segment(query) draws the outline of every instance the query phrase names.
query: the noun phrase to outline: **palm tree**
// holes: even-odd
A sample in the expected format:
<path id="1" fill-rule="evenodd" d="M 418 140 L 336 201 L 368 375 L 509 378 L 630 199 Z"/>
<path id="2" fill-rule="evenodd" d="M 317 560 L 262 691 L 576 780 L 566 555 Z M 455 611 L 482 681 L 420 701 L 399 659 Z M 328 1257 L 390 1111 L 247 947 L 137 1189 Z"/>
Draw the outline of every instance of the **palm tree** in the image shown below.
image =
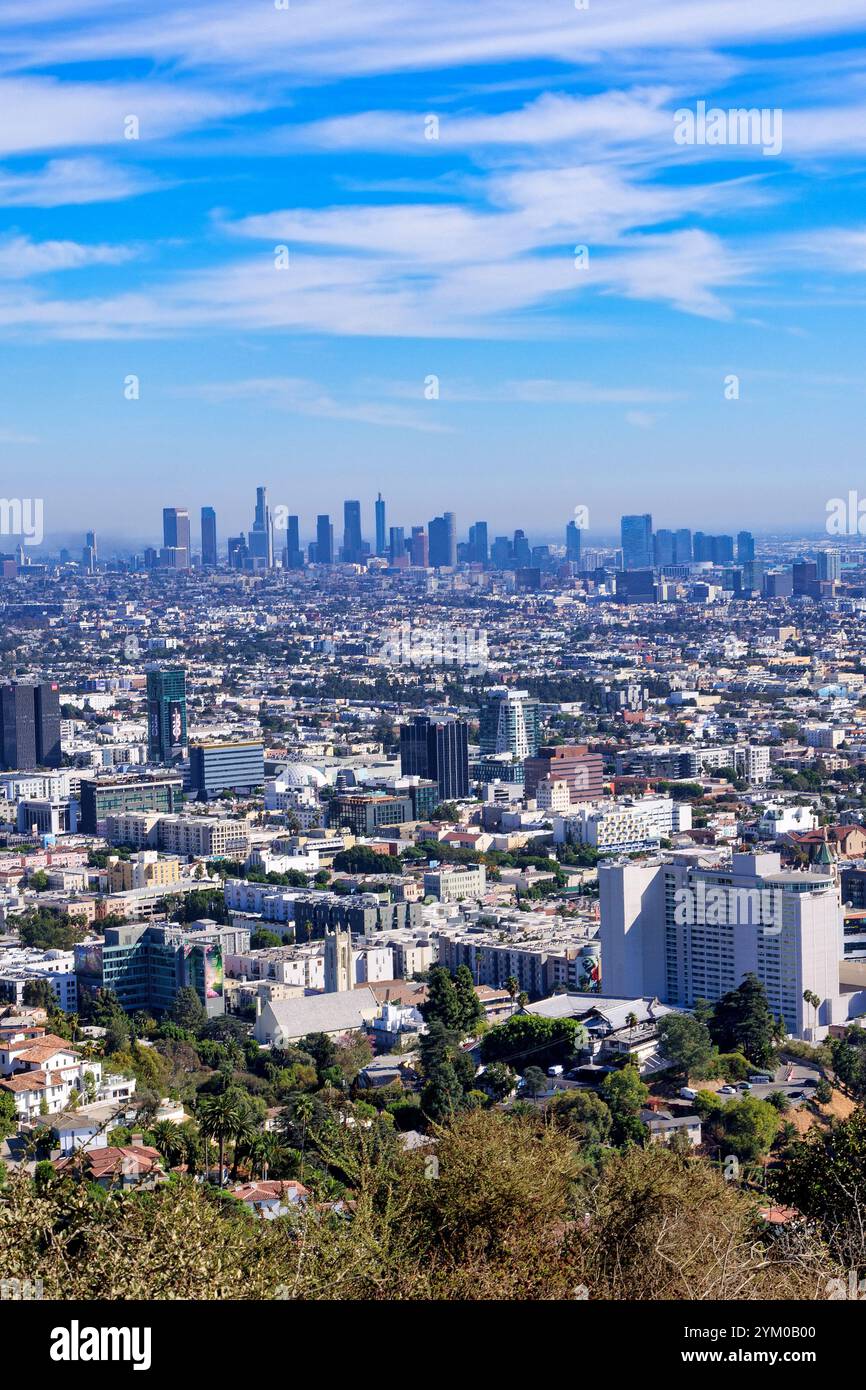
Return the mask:
<path id="1" fill-rule="evenodd" d="M 511 999 L 512 1005 L 512 1014 L 514 1013 L 516 997 L 519 991 L 519 983 L 515 975 L 510 975 L 507 980 L 505 987 Z"/>
<path id="2" fill-rule="evenodd" d="M 215 1139 L 219 1146 L 219 1185 L 222 1186 L 223 1178 L 226 1141 L 233 1137 L 239 1126 L 242 1112 L 239 1094 L 235 1091 L 227 1090 L 221 1094 L 202 1098 L 199 1108 L 199 1121 L 201 1132 L 205 1137 Z"/>
<path id="3" fill-rule="evenodd" d="M 638 1024 L 638 1020 L 637 1015 L 633 1012 L 629 1012 L 626 1017 L 626 1024 L 630 1031 L 630 1042 L 633 1038 L 634 1031 Z"/>
<path id="4" fill-rule="evenodd" d="M 279 1162 L 284 1152 L 278 1135 L 274 1133 L 258 1133 L 249 1146 L 249 1155 L 251 1160 L 253 1172 L 258 1172 L 263 1181 L 267 1180 L 269 1170 Z"/>
<path id="5" fill-rule="evenodd" d="M 174 1122 L 164 1120 L 156 1123 L 152 1129 L 155 1145 L 170 1167 L 176 1166 L 184 1156 L 186 1147 L 185 1138 L 179 1131 L 178 1127 Z"/>
<path id="6" fill-rule="evenodd" d="M 249 1154 L 251 1148 L 257 1136 L 258 1131 L 247 1113 L 242 1111 L 231 1135 L 234 1143 L 234 1153 L 232 1171 L 231 1175 L 233 1180 L 237 1178 L 238 1164 L 243 1153 Z"/>
<path id="7" fill-rule="evenodd" d="M 803 992 L 803 998 L 804 1002 L 812 1007 L 813 1011 L 813 1022 L 812 1031 L 814 1036 L 814 1028 L 816 1015 L 815 1012 L 820 1006 L 821 1002 L 820 997 L 813 991 L 808 989 Z"/>
<path id="8" fill-rule="evenodd" d="M 315 1112 L 315 1105 L 312 1097 L 304 1092 L 293 1097 L 291 1103 L 289 1124 L 301 1124 L 301 1181 L 304 1181 L 305 1163 L 305 1154 L 307 1133 Z"/>

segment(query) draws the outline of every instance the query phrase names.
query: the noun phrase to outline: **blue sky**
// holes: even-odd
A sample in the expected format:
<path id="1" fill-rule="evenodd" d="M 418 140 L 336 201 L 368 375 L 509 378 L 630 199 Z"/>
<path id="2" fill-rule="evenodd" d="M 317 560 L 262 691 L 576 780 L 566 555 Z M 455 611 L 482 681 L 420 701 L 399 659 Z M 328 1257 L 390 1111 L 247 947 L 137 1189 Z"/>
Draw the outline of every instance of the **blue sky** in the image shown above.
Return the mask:
<path id="1" fill-rule="evenodd" d="M 65 535 L 88 527 L 138 540 L 158 537 L 162 505 L 216 506 L 221 537 L 250 523 L 256 484 L 300 516 L 307 536 L 320 509 L 340 520 L 342 498 L 361 497 L 368 536 L 376 491 L 387 497 L 390 523 L 409 526 L 452 508 L 461 536 L 476 517 L 541 538 L 558 536 L 576 505 L 589 506 L 591 532 L 609 532 L 621 512 L 652 510 L 657 526 L 821 530 L 828 498 L 863 488 L 866 87 L 863 0 L 591 0 L 584 11 L 568 0 L 302 0 L 120 5 L 102 0 L 0 0 L 0 436 L 4 494 L 44 497 L 46 532 Z M 782 150 L 768 156 L 758 144 L 677 145 L 674 112 L 708 106 L 781 111 Z M 739 399 L 725 399 L 725 377 L 739 377 Z M 124 380 L 138 377 L 139 399 L 124 399 Z M 439 399 L 425 398 L 425 381 L 437 377 Z"/>

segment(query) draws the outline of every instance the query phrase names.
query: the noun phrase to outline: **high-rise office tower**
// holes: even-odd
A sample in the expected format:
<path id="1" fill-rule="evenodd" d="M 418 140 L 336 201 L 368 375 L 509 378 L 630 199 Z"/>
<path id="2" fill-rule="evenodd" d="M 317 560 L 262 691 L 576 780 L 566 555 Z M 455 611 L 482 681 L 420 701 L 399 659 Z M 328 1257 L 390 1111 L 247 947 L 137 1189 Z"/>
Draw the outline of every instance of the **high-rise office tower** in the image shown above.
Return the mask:
<path id="1" fill-rule="evenodd" d="M 391 564 L 405 564 L 407 560 L 404 532 L 404 527 L 391 527 L 389 534 L 389 546 L 388 553 Z"/>
<path id="2" fill-rule="evenodd" d="M 162 559 L 169 568 L 186 569 L 190 568 L 191 539 L 189 511 L 185 508 L 168 507 L 163 509 L 163 546 Z"/>
<path id="3" fill-rule="evenodd" d="M 253 527 L 248 536 L 249 559 L 253 569 L 272 569 L 274 564 L 273 524 L 268 504 L 266 487 L 261 486 L 256 489 L 256 503 Z"/>
<path id="4" fill-rule="evenodd" d="M 201 555 L 203 567 L 215 568 L 218 562 L 217 547 L 216 514 L 214 507 L 206 506 L 201 508 Z"/>
<path id="5" fill-rule="evenodd" d="M 411 537 L 411 562 L 413 566 L 426 568 L 430 565 L 427 533 L 422 526 L 413 526 Z"/>
<path id="6" fill-rule="evenodd" d="M 468 746 L 468 724 L 460 720 L 432 720 L 426 716 L 417 716 L 409 723 L 400 727 L 400 749 L 401 769 L 403 776 L 417 776 L 438 783 L 439 799 L 443 801 L 469 796 Z"/>
<path id="7" fill-rule="evenodd" d="M 579 563 L 581 555 L 581 530 L 573 519 L 567 523 L 566 532 L 566 560 L 573 563 Z"/>
<path id="8" fill-rule="evenodd" d="M 454 567 L 457 563 L 457 529 L 456 516 L 454 512 L 449 511 L 444 513 L 444 518 L 446 529 L 446 542 L 448 554 L 448 565 Z"/>
<path id="9" fill-rule="evenodd" d="M 488 529 L 487 522 L 479 521 L 469 528 L 469 557 L 471 561 L 486 565 L 489 558 Z"/>
<path id="10" fill-rule="evenodd" d="M 333 527 L 330 520 L 330 515 L 320 513 L 317 517 L 316 544 L 316 562 L 320 564 L 332 564 L 334 559 Z"/>
<path id="11" fill-rule="evenodd" d="M 818 569 L 815 561 L 801 559 L 794 562 L 792 569 L 792 587 L 793 595 L 798 596 L 814 595 L 818 579 Z"/>
<path id="12" fill-rule="evenodd" d="M 670 530 L 661 529 L 656 532 L 653 538 L 654 561 L 655 567 L 674 565 L 675 541 L 674 533 Z"/>
<path id="13" fill-rule="evenodd" d="M 652 518 L 650 514 L 624 515 L 621 519 L 621 544 L 624 569 L 644 569 L 651 568 L 653 564 L 652 531 Z"/>
<path id="14" fill-rule="evenodd" d="M 841 577 L 841 552 L 837 550 L 820 550 L 817 554 L 817 571 L 819 580 L 830 581 L 839 581 Z"/>
<path id="15" fill-rule="evenodd" d="M 753 535 L 747 531 L 740 531 L 737 536 L 737 563 L 744 564 L 755 560 L 755 543 Z"/>
<path id="16" fill-rule="evenodd" d="M 249 554 L 246 536 L 242 535 L 235 537 L 229 537 L 227 544 L 228 565 L 231 569 L 242 570 L 246 569 Z"/>
<path id="17" fill-rule="evenodd" d="M 826 1035 L 830 1024 L 840 1022 L 839 962 L 843 957 L 842 915 L 838 887 L 829 874 L 783 872 L 778 852 L 720 854 L 715 865 L 694 853 L 685 852 L 655 863 L 601 864 L 598 875 L 601 916 L 601 944 L 606 992 L 621 998 L 655 997 L 668 1005 L 690 1009 L 701 998 L 714 1002 L 741 985 L 745 974 L 755 974 L 764 986 L 771 1011 L 794 1036 L 816 1042 Z M 804 991 L 813 991 L 822 1002 L 817 1010 L 803 1000 Z"/>
<path id="18" fill-rule="evenodd" d="M 531 549 L 525 533 L 521 528 L 514 531 L 513 544 L 513 558 L 515 565 L 524 568 L 529 567 L 531 563 Z"/>
<path id="19" fill-rule="evenodd" d="M 429 557 L 429 565 L 434 568 L 444 567 L 450 564 L 449 551 L 448 530 L 445 518 L 441 516 L 431 519 L 428 525 Z"/>
<path id="20" fill-rule="evenodd" d="M 87 531 L 85 539 L 85 543 L 82 553 L 82 566 L 85 571 L 89 573 L 94 573 L 98 562 L 97 541 L 95 531 Z"/>
<path id="21" fill-rule="evenodd" d="M 479 737 L 481 754 L 510 753 L 515 757 L 524 759 L 536 755 L 539 743 L 539 703 L 525 691 L 499 687 L 489 692 L 481 711 Z"/>
<path id="22" fill-rule="evenodd" d="M 182 668 L 155 668 L 147 671 L 148 747 L 149 757 L 152 762 L 171 763 L 184 756 L 187 744 L 187 723 L 185 673 Z"/>
<path id="23" fill-rule="evenodd" d="M 59 694 L 57 682 L 25 683 L 13 682 L 0 688 L 0 753 L 4 770 L 34 769 L 38 766 L 58 767 L 61 763 Z"/>
<path id="24" fill-rule="evenodd" d="M 734 541 L 730 535 L 718 535 L 710 538 L 711 542 L 711 558 L 714 564 L 721 565 L 732 563 L 734 556 Z"/>
<path id="25" fill-rule="evenodd" d="M 303 568 L 303 554 L 300 546 L 299 535 L 299 519 L 297 515 L 291 515 L 287 517 L 285 562 L 287 568 L 295 569 Z"/>
<path id="26" fill-rule="evenodd" d="M 676 531 L 674 537 L 674 564 L 681 564 L 691 563 L 693 558 L 692 537 L 691 531 L 687 528 L 681 528 Z"/>
<path id="27" fill-rule="evenodd" d="M 375 505 L 376 555 L 384 557 L 386 553 L 386 504 L 379 492 Z"/>
<path id="28" fill-rule="evenodd" d="M 498 536 L 494 540 L 491 550 L 491 559 L 494 566 L 499 569 L 507 569 L 512 562 L 512 547 L 511 542 L 507 536 Z"/>
<path id="29" fill-rule="evenodd" d="M 59 767 L 62 761 L 61 750 L 59 688 L 57 682 L 41 682 L 34 687 L 37 763 L 49 767 Z"/>
<path id="30" fill-rule="evenodd" d="M 344 506 L 343 561 L 347 563 L 361 563 L 363 559 L 363 546 L 361 530 L 361 506 L 358 500 L 346 500 Z"/>

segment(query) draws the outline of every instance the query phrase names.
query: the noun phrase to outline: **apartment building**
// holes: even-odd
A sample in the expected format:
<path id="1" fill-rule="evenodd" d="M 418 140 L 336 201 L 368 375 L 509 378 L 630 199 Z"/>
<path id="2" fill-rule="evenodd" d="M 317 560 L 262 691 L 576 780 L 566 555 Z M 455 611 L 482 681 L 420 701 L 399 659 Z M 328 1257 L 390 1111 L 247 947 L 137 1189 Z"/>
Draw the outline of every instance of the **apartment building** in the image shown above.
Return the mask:
<path id="1" fill-rule="evenodd" d="M 825 874 L 783 871 L 776 853 L 711 855 L 696 850 L 673 854 L 651 862 L 601 865 L 599 869 L 602 963 L 605 993 L 618 996 L 654 995 L 669 1005 L 691 1008 L 699 998 L 716 1000 L 739 985 L 746 973 L 753 973 L 763 982 L 773 1014 L 783 1017 L 789 1033 L 813 1042 L 826 1036 L 830 1024 L 844 1021 L 845 1007 L 839 993 L 839 963 L 843 956 L 842 916 L 837 882 Z M 817 1011 L 803 1001 L 804 991 L 813 991 L 822 1001 Z"/>

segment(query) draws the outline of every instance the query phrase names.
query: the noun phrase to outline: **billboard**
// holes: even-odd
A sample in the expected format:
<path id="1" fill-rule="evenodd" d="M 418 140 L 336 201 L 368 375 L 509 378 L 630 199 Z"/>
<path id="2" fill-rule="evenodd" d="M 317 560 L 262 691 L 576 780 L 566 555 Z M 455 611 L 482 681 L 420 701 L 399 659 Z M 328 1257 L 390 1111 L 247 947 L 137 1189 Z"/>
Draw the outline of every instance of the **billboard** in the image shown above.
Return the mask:
<path id="1" fill-rule="evenodd" d="M 172 753 L 179 752 L 183 745 L 184 730 L 183 706 L 181 701 L 173 700 L 168 702 L 169 742 Z"/>

